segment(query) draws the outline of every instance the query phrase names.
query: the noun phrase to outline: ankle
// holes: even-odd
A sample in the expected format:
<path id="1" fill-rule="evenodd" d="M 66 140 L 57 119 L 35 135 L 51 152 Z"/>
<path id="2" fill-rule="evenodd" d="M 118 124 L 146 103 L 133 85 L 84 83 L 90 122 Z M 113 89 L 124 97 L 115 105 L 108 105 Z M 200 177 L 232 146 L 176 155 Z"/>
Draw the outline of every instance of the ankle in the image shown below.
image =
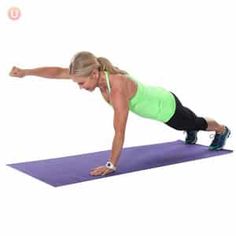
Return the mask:
<path id="1" fill-rule="evenodd" d="M 225 126 L 221 125 L 223 126 L 216 130 L 217 135 L 218 134 L 220 134 L 224 133 L 225 129 Z"/>

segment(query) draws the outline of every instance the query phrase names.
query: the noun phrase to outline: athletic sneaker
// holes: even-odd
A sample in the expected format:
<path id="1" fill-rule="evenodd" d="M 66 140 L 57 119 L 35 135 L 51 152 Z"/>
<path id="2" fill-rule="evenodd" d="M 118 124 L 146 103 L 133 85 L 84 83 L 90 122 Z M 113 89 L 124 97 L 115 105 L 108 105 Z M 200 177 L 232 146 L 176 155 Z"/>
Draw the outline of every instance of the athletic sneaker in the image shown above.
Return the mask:
<path id="1" fill-rule="evenodd" d="M 225 126 L 225 128 L 224 132 L 219 134 L 220 133 L 216 133 L 214 137 L 214 139 L 209 147 L 210 150 L 220 150 L 224 147 L 226 140 L 230 135 L 231 131 Z"/>
<path id="2" fill-rule="evenodd" d="M 188 144 L 195 144 L 197 141 L 197 132 L 199 131 L 186 131 L 187 136 L 186 134 L 186 136 L 185 143 Z"/>

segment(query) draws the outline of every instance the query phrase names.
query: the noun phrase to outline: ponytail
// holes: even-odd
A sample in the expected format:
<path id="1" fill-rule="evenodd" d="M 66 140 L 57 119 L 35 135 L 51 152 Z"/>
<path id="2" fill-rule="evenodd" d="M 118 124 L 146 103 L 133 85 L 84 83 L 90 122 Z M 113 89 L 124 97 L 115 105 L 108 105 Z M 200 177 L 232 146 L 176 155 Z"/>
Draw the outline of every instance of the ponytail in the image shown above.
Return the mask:
<path id="1" fill-rule="evenodd" d="M 127 74 L 127 72 L 123 70 L 121 70 L 117 67 L 113 66 L 111 62 L 107 59 L 103 57 L 98 57 L 97 60 L 99 62 L 100 66 L 100 70 L 103 71 L 107 71 L 112 74 Z"/>
<path id="2" fill-rule="evenodd" d="M 72 59 L 70 64 L 69 69 L 70 74 L 75 74 L 79 76 L 86 76 L 90 74 L 95 67 L 101 71 L 107 71 L 112 74 L 127 74 L 127 72 L 119 69 L 118 67 L 113 66 L 111 62 L 107 59 L 103 57 L 98 57 L 98 58 L 91 53 L 89 52 L 83 51 L 74 55 Z"/>

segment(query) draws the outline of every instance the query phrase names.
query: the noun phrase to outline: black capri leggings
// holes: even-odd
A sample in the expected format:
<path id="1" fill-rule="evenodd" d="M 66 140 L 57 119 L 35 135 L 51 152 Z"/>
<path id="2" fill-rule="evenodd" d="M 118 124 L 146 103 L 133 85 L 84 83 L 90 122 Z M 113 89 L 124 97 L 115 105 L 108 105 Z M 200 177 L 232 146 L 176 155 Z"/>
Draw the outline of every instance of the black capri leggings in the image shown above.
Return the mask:
<path id="1" fill-rule="evenodd" d="M 206 130 L 208 126 L 207 122 L 203 117 L 199 117 L 193 112 L 188 108 L 183 106 L 179 100 L 176 96 L 176 95 L 172 93 L 174 95 L 176 103 L 176 110 L 174 114 L 168 122 L 166 122 L 167 125 L 173 128 L 178 130 L 193 131 Z"/>

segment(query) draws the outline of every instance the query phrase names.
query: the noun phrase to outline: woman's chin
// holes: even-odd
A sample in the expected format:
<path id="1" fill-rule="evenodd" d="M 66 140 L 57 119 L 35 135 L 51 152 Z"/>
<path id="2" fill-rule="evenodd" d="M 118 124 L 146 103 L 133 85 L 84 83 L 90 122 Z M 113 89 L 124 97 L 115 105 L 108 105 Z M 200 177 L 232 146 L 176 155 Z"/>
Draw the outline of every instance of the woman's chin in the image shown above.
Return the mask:
<path id="1" fill-rule="evenodd" d="M 96 89 L 94 88 L 89 88 L 91 89 L 85 89 L 89 92 L 92 92 Z"/>

